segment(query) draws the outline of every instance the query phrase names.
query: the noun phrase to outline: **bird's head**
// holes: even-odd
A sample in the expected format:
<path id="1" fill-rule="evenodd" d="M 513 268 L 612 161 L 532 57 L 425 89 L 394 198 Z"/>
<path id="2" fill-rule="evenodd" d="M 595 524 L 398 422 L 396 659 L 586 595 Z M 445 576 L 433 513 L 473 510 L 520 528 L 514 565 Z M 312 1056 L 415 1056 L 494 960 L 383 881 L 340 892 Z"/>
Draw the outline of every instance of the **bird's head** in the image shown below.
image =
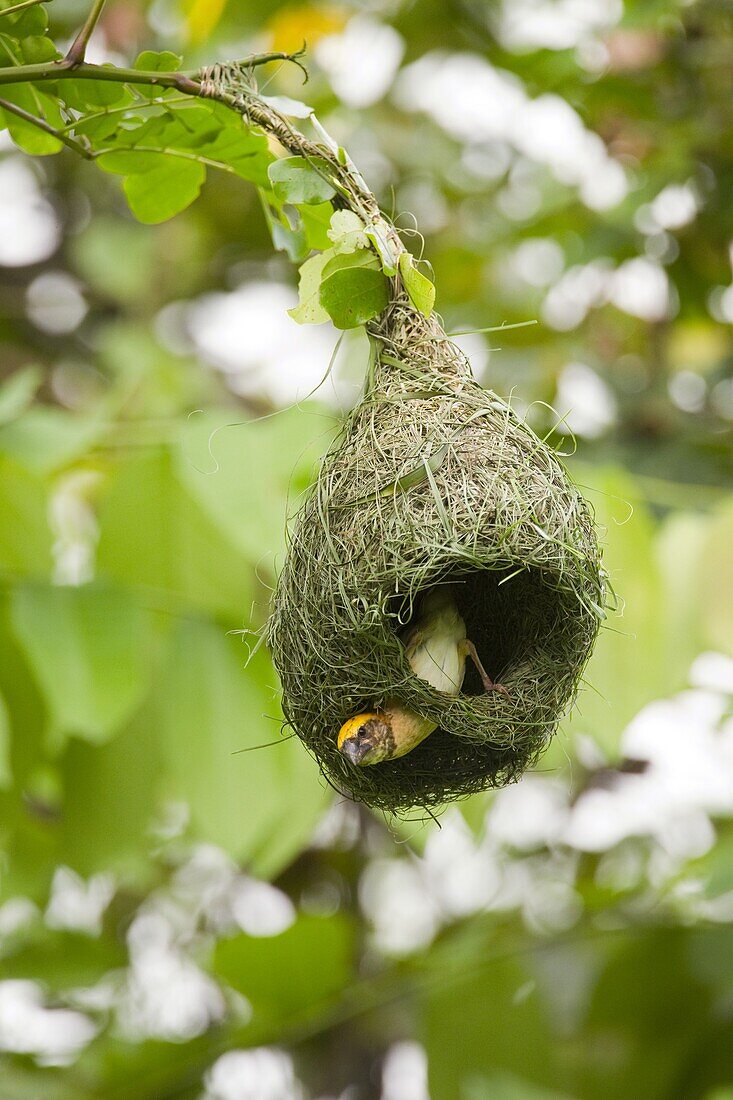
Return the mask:
<path id="1" fill-rule="evenodd" d="M 376 764 L 394 755 L 395 743 L 391 725 L 386 715 L 374 712 L 361 714 L 351 718 L 343 724 L 339 732 L 337 744 L 339 750 L 353 765 L 362 766 Z"/>

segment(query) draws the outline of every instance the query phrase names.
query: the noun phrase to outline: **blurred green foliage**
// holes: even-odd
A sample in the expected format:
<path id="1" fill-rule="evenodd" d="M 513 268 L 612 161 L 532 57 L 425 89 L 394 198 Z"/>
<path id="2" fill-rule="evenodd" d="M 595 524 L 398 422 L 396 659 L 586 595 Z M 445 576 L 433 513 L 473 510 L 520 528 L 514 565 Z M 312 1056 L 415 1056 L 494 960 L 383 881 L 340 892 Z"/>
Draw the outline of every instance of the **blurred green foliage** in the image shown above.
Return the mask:
<path id="1" fill-rule="evenodd" d="M 58 234 L 30 260 L 0 266 L 0 1090 L 3 1100 L 166 1100 L 202 1097 L 206 1072 L 225 1051 L 275 1045 L 290 1050 L 308 1095 L 403 1100 L 379 1084 L 383 1061 L 397 1040 L 418 1040 L 427 1052 L 431 1100 L 725 1099 L 733 1086 L 733 800 L 678 799 L 680 831 L 707 824 L 702 840 L 675 846 L 649 825 L 586 847 L 563 833 L 499 836 L 494 795 L 471 798 L 443 823 L 381 820 L 335 800 L 298 741 L 282 733 L 276 677 L 264 650 L 253 651 L 285 544 L 285 525 L 338 423 L 326 385 L 313 401 L 288 407 L 253 375 L 287 380 L 289 363 L 243 331 L 239 371 L 224 368 L 194 334 L 190 311 L 214 309 L 210 296 L 264 284 L 296 286 L 291 260 L 328 245 L 326 193 L 304 193 L 294 227 L 272 201 L 264 214 L 250 180 L 267 187 L 271 150 L 218 104 L 184 104 L 174 119 L 115 84 L 67 81 L 95 148 L 116 131 L 122 107 L 139 111 L 129 151 L 106 154 L 101 171 L 8 111 L 0 172 L 23 165 L 35 208 L 49 209 Z M 266 77 L 269 93 L 306 98 L 353 157 L 435 273 L 438 306 L 450 332 L 538 318 L 543 324 L 472 340 L 478 360 L 493 342 L 485 382 L 522 405 L 537 431 L 570 451 L 561 402 L 568 364 L 580 364 L 598 380 L 611 414 L 602 431 L 578 432 L 571 468 L 596 509 L 620 610 L 602 634 L 577 708 L 530 779 L 558 796 L 568 817 L 598 790 L 623 791 L 624 731 L 646 705 L 687 689 L 692 661 L 708 649 L 733 659 L 733 359 L 731 355 L 733 120 L 733 8 L 720 1 L 628 3 L 566 46 L 512 45 L 504 30 L 510 6 L 461 0 L 372 5 L 110 1 L 102 23 L 107 48 L 143 69 L 185 67 L 309 41 L 310 85 L 286 67 Z M 436 51 L 462 54 L 466 82 L 476 59 L 513 76 L 527 97 L 561 96 L 624 171 L 628 187 L 618 203 L 598 209 L 529 150 L 503 140 L 466 141 L 464 118 L 452 128 L 388 93 L 359 106 L 334 91 L 319 42 L 365 14 L 400 35 L 403 69 Z M 664 275 L 668 304 L 651 316 L 635 300 L 598 292 L 572 322 L 549 309 L 548 297 L 574 268 L 576 299 L 599 270 L 611 273 L 641 257 Z M 44 7 L 0 19 L 1 64 L 51 58 Z M 730 741 L 730 687 L 674 700 L 692 742 L 702 724 L 716 746 Z M 65 1035 L 61 1012 L 93 1023 L 85 1040 L 45 1049 L 19 1010 L 17 979 L 38 982 L 46 1027 Z M 18 84 L 0 89 L 10 103 L 65 126 L 53 94 Z M 87 12 L 76 0 L 48 5 L 54 41 L 68 40 Z M 654 202 L 671 185 L 694 197 L 695 210 L 678 224 Z M 452 867 L 469 858 L 457 899 L 446 893 Z M 224 170 L 185 159 L 192 130 L 198 153 Z M 361 368 L 347 347 L 344 375 L 353 383 Z M 53 304 L 60 284 L 80 315 Z M 478 99 L 475 126 L 495 104 Z M 268 217 L 285 252 L 272 253 Z M 690 747 L 690 783 L 702 766 Z M 370 892 L 383 872 L 396 884 Z M 171 153 L 141 152 L 148 139 Z M 409 235 L 412 211 L 425 238 Z"/>

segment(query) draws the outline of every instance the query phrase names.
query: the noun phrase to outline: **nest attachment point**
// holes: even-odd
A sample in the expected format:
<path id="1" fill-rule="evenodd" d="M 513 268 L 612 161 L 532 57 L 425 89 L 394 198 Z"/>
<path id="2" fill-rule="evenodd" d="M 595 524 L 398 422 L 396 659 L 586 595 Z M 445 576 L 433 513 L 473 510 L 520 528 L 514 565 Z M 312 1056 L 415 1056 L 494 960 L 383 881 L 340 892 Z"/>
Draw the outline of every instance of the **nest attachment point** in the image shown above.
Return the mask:
<path id="1" fill-rule="evenodd" d="M 369 328 L 374 353 L 363 398 L 348 418 L 296 520 L 268 624 L 268 643 L 282 682 L 284 717 L 316 757 L 329 782 L 358 801 L 390 811 L 427 807 L 513 781 L 538 757 L 572 702 L 603 617 L 605 590 L 598 543 L 589 507 L 554 454 L 501 399 L 474 382 L 467 361 L 433 317 L 427 319 L 398 299 Z M 487 671 L 509 691 L 485 693 L 471 666 L 459 697 L 444 695 L 412 674 L 399 636 L 424 590 L 453 581 L 457 604 Z M 438 723 L 438 728 L 407 756 L 368 767 L 356 768 L 337 750 L 337 731 L 348 717 L 374 708 L 390 697 Z"/>

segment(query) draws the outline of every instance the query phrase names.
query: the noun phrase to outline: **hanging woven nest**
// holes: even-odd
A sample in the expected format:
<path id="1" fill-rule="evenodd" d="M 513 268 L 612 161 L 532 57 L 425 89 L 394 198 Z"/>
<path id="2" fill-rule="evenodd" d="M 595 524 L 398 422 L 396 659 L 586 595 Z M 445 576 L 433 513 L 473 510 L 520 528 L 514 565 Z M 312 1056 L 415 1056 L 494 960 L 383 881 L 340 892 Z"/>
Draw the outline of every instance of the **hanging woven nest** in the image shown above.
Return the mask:
<path id="1" fill-rule="evenodd" d="M 396 300 L 368 329 L 375 350 L 363 398 L 349 416 L 337 445 L 326 458 L 296 523 L 276 592 L 268 631 L 270 648 L 283 685 L 283 712 L 333 785 L 356 800 L 390 811 L 432 806 L 516 779 L 539 755 L 572 702 L 602 619 L 605 591 L 598 544 L 588 506 L 554 454 L 503 401 L 474 382 L 467 361 L 433 317 L 426 319 L 404 300 Z M 443 695 L 411 672 L 400 635 L 426 589 L 451 581 L 457 605 L 486 668 L 509 691 L 485 693 L 477 674 L 469 668 L 460 696 Z M 337 749 L 337 731 L 348 717 L 378 707 L 388 697 L 438 724 L 438 728 L 407 756 L 368 767 L 356 768 Z"/>

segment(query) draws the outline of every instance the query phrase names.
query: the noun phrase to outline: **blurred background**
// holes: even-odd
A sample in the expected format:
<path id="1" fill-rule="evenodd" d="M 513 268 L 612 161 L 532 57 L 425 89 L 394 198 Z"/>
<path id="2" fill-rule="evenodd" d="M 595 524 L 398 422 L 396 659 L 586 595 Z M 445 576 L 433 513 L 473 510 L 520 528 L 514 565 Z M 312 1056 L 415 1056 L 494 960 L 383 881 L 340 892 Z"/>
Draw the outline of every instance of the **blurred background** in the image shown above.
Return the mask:
<path id="1" fill-rule="evenodd" d="M 447 807 L 438 821 L 376 817 L 329 791 L 299 741 L 280 739 L 277 678 L 262 648 L 248 664 L 248 629 L 262 624 L 284 545 L 284 525 L 362 380 L 363 346 L 348 338 L 327 374 L 337 335 L 329 325 L 301 329 L 285 313 L 296 301 L 296 271 L 272 246 L 254 187 L 213 171 L 198 202 L 166 225 L 141 226 L 129 214 L 118 181 L 68 153 L 31 161 L 0 134 L 0 1090 L 3 1100 L 540 1100 L 733 1098 L 733 64 L 733 6 L 726 0 L 431 0 L 276 4 L 270 0 L 117 0 L 108 4 L 89 57 L 124 62 L 145 47 L 183 52 L 185 67 L 308 42 L 306 89 L 297 71 L 275 66 L 263 79 L 274 93 L 305 98 L 350 153 L 413 249 L 433 264 L 440 312 L 467 352 L 480 379 L 510 401 L 564 456 L 597 513 L 620 610 L 604 628 L 577 707 L 534 772 L 516 786 Z M 67 39 L 87 13 L 85 2 L 53 0 L 52 28 Z M 529 320 L 537 325 L 485 335 L 475 330 Z"/>

